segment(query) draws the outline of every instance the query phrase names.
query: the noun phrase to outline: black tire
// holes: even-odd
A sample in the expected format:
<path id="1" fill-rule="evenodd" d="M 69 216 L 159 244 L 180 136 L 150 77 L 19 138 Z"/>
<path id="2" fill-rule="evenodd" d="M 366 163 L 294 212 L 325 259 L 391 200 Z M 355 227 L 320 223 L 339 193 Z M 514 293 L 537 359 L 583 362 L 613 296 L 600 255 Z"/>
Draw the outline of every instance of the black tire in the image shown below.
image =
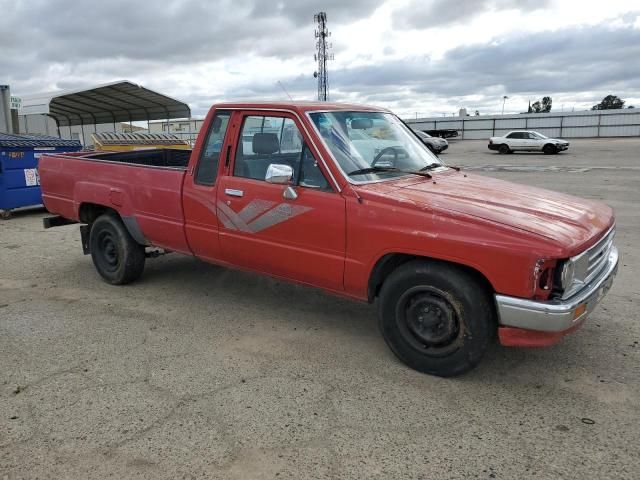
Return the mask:
<path id="1" fill-rule="evenodd" d="M 145 261 L 145 248 L 133 239 L 118 216 L 114 214 L 103 214 L 95 220 L 91 227 L 89 240 L 92 259 L 95 267 L 104 280 L 113 285 L 120 285 L 130 283 L 139 278 L 144 269 Z"/>
<path id="2" fill-rule="evenodd" d="M 426 145 L 427 147 L 433 154 L 437 154 L 437 153 L 433 147 L 430 145 L 428 144 Z"/>
<path id="3" fill-rule="evenodd" d="M 474 368 L 481 360 L 497 329 L 496 315 L 489 291 L 473 274 L 458 266 L 436 261 L 415 260 L 404 264 L 391 273 L 382 286 L 379 298 L 379 321 L 382 334 L 389 347 L 400 360 L 413 369 L 425 373 L 445 377 L 460 375 Z"/>
<path id="4" fill-rule="evenodd" d="M 546 155 L 557 154 L 558 152 L 558 150 L 554 145 L 550 144 L 546 144 L 543 148 L 543 153 Z"/>
<path id="5" fill-rule="evenodd" d="M 507 154 L 511 153 L 511 151 L 510 147 L 506 144 L 502 144 L 499 148 L 499 153 L 503 154 Z"/>

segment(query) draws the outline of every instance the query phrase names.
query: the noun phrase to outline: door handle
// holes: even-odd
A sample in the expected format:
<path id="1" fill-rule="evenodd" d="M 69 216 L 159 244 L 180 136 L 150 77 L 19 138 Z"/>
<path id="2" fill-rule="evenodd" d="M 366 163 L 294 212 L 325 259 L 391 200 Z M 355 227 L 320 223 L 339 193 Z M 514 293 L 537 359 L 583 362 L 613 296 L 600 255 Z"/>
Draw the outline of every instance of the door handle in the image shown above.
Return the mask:
<path id="1" fill-rule="evenodd" d="M 241 190 L 226 188 L 225 190 L 225 194 L 231 196 L 239 197 L 243 197 L 244 193 L 242 190 Z"/>

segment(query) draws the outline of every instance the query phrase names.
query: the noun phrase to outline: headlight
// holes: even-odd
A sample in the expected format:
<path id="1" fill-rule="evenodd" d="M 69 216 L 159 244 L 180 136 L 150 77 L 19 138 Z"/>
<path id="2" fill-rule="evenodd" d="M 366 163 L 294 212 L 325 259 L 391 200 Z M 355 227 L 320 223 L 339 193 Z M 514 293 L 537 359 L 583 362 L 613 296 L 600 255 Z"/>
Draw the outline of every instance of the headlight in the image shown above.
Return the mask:
<path id="1" fill-rule="evenodd" d="M 575 281 L 575 262 L 571 259 L 569 259 L 564 262 L 560 271 L 560 284 L 561 288 L 565 290 L 569 288 Z"/>

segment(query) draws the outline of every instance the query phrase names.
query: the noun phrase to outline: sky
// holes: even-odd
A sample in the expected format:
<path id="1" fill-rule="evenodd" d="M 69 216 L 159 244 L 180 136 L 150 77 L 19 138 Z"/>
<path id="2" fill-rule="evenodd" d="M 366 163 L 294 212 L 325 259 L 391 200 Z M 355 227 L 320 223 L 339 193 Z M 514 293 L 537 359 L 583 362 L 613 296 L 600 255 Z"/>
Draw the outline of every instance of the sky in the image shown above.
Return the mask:
<path id="1" fill-rule="evenodd" d="M 0 15 L 6 28 L 0 29 L 0 84 L 9 84 L 14 95 L 88 87 L 125 78 L 189 103 L 194 117 L 203 116 L 214 102 L 231 100 L 284 100 L 288 94 L 295 100 L 316 100 L 314 13 L 326 11 L 334 60 L 328 63 L 330 100 L 382 105 L 405 117 L 454 115 L 463 107 L 471 113 L 500 114 L 505 94 L 504 113 L 525 112 L 529 103 L 551 95 L 554 111 L 586 110 L 610 93 L 640 108 L 640 0 L 361 0 L 166 0 L 162 2 L 131 0 L 102 0 L 96 3 L 77 0 L 0 0 Z"/>

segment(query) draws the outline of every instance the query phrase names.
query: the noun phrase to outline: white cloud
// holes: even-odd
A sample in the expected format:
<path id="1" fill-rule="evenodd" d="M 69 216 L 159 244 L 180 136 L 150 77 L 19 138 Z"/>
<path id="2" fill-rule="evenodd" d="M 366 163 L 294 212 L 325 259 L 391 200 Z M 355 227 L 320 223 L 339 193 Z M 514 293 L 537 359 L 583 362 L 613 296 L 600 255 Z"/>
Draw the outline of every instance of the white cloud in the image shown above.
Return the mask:
<path id="1" fill-rule="evenodd" d="M 578 1 L 485 0 L 460 2 L 395 0 L 327 0 L 320 5 L 327 11 L 336 60 L 330 63 L 329 77 L 332 99 L 379 103 L 406 115 L 452 113 L 461 107 L 488 113 L 500 110 L 502 94 L 510 95 L 505 111 L 521 111 L 528 101 L 550 93 L 554 98 L 554 108 L 587 108 L 608 93 L 618 94 L 632 104 L 640 105 L 640 84 L 635 60 L 640 52 L 627 42 L 637 41 L 640 19 L 627 0 L 607 0 L 606 19 L 600 4 Z M 281 81 L 294 98 L 311 99 L 315 96 L 313 17 L 319 3 L 307 0 L 268 2 L 258 0 L 170 1 L 153 10 L 143 1 L 106 0 L 91 8 L 74 0 L 17 2 L 13 0 L 0 0 L 5 23 L 23 25 L 18 37 L 7 29 L 0 30 L 0 70 L 16 94 L 88 85 L 126 78 L 190 102 L 193 112 L 202 116 L 213 101 L 237 98 L 285 98 L 277 82 Z"/>

